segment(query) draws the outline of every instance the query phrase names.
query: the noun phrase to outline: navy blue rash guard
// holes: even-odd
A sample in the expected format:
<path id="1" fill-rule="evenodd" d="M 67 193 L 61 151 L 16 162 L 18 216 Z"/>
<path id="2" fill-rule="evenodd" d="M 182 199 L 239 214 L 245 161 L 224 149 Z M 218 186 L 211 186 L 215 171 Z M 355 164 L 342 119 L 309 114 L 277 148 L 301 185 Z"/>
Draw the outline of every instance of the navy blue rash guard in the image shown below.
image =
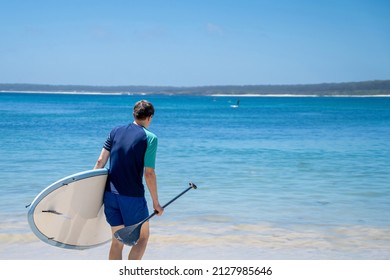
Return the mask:
<path id="1" fill-rule="evenodd" d="M 106 191 L 112 192 L 118 194 L 133 197 L 140 197 L 144 196 L 145 190 L 143 183 L 143 179 L 144 167 L 155 168 L 155 163 L 158 139 L 154 134 L 145 128 L 136 124 L 132 123 L 131 124 L 114 128 L 110 133 L 104 145 L 104 149 L 110 152 L 109 174 L 106 186 Z"/>

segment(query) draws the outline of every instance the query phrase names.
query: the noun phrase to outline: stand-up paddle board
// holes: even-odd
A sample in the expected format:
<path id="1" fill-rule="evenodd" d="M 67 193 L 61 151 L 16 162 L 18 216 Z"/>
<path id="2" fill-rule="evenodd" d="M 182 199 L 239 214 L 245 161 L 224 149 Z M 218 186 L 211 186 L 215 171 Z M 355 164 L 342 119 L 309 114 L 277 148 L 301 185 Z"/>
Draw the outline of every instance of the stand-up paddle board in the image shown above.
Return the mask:
<path id="1" fill-rule="evenodd" d="M 71 175 L 60 180 L 50 185 L 37 195 L 29 207 L 28 216 L 28 222 L 32 230 L 37 237 L 43 241 L 51 245 L 63 248 L 72 249 L 87 249 L 101 245 L 111 240 L 112 236 L 111 230 L 109 225 L 105 219 L 103 203 L 103 196 L 108 173 L 108 169 L 96 169 Z"/>

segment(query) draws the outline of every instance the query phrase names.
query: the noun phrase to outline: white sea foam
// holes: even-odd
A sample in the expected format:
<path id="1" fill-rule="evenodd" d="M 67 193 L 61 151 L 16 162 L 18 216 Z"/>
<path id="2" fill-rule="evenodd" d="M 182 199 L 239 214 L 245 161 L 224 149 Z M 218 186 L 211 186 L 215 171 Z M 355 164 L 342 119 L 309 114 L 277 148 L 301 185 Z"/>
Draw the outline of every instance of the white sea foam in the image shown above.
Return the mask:
<path id="1" fill-rule="evenodd" d="M 220 97 L 366 97 L 364 98 L 371 97 L 390 97 L 390 95 L 328 95 L 308 94 L 212 94 L 209 96 Z"/>

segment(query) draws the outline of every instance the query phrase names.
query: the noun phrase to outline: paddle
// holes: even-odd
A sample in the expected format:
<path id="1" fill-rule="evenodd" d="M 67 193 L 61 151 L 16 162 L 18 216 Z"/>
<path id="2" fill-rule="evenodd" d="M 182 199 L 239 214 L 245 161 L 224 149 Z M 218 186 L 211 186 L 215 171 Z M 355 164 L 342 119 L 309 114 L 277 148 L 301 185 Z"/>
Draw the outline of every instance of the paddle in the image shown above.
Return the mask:
<path id="1" fill-rule="evenodd" d="M 119 230 L 114 233 L 114 237 L 126 245 L 131 246 L 135 245 L 139 239 L 140 235 L 141 225 L 150 219 L 158 213 L 155 210 L 152 214 L 142 221 L 134 225 L 131 225 L 123 228 Z M 162 208 L 166 208 L 166 207 L 185 193 L 191 189 L 197 189 L 196 185 L 192 183 L 189 183 L 190 187 L 189 187 L 181 193 L 164 205 Z"/>

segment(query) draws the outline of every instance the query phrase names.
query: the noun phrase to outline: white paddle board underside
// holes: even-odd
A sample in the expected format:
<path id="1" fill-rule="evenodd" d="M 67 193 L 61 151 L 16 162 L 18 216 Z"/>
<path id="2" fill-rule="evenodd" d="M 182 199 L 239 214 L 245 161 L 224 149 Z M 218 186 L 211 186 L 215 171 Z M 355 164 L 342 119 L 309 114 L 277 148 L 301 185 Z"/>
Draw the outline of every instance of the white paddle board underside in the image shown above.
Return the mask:
<path id="1" fill-rule="evenodd" d="M 101 245 L 111 240 L 112 234 L 109 226 L 105 219 L 103 203 L 103 197 L 108 171 L 107 169 L 99 169 L 78 173 L 64 178 L 52 184 L 45 189 L 35 198 L 30 207 L 28 214 L 28 221 L 32 230 L 39 239 L 51 245 L 63 248 L 74 249 L 85 249 Z"/>

